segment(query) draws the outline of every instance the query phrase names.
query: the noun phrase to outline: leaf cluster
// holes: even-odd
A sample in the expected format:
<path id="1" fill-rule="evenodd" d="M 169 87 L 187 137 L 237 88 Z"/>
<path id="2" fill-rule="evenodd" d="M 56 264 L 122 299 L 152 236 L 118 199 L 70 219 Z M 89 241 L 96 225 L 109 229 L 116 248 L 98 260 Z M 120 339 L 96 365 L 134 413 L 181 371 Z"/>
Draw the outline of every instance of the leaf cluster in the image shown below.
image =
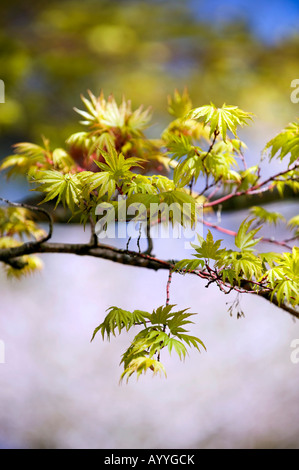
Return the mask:
<path id="1" fill-rule="evenodd" d="M 185 358 L 188 353 L 188 347 L 193 347 L 200 351 L 200 347 L 205 348 L 203 342 L 198 338 L 189 334 L 184 325 L 194 323 L 189 319 L 195 313 L 187 313 L 188 308 L 177 312 L 173 311 L 174 305 L 159 306 L 153 313 L 137 310 L 130 312 L 114 306 L 108 309 L 109 312 L 102 323 L 95 329 L 91 339 L 93 340 L 98 332 L 105 338 L 110 339 L 111 335 L 115 336 L 124 330 L 128 331 L 134 326 L 142 326 L 144 327 L 134 338 L 129 347 L 122 356 L 121 364 L 123 364 L 124 370 L 121 376 L 121 380 L 126 377 L 127 381 L 135 372 L 138 377 L 149 369 L 155 374 L 159 372 L 164 372 L 166 376 L 165 367 L 160 363 L 160 353 L 166 347 L 169 353 L 175 351 L 181 360 Z"/>

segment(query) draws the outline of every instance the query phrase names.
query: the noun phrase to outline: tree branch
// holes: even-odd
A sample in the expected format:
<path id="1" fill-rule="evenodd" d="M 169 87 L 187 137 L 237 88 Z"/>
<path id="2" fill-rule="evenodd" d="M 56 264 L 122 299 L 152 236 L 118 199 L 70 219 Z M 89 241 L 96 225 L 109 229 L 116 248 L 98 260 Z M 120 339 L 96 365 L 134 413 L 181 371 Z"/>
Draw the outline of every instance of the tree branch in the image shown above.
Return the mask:
<path id="1" fill-rule="evenodd" d="M 175 265 L 177 261 L 173 260 L 162 260 L 148 254 L 148 250 L 143 253 L 116 248 L 112 246 L 102 244 L 98 244 L 95 238 L 94 225 L 91 228 L 91 238 L 89 243 L 78 244 L 70 243 L 52 243 L 47 241 L 52 237 L 53 229 L 53 222 L 51 214 L 44 209 L 32 206 L 22 203 L 16 203 L 0 198 L 0 200 L 12 206 L 21 207 L 44 214 L 48 218 L 49 224 L 48 234 L 40 240 L 26 242 L 20 245 L 4 249 L 0 249 L 0 261 L 16 269 L 23 269 L 26 265 L 21 257 L 25 255 L 48 253 L 53 253 L 72 254 L 80 256 L 89 256 L 103 259 L 127 265 L 155 270 L 166 269 L 171 273 Z M 299 318 L 299 312 L 294 308 L 286 304 L 278 305 L 276 297 L 270 298 L 270 293 L 262 289 L 261 291 L 253 291 L 249 281 L 244 281 L 242 287 L 242 292 L 246 292 L 260 296 L 289 313 L 294 317 Z M 183 270 L 181 274 L 193 274 L 209 282 L 216 282 L 221 291 L 224 287 L 229 290 L 224 293 L 228 293 L 232 290 L 240 291 L 237 286 L 232 286 L 218 282 L 217 274 L 211 269 L 205 270 L 197 270 L 189 271 Z M 151 239 L 149 238 L 149 248 L 152 248 L 151 243 Z M 225 229 L 221 229 L 227 233 L 229 232 Z M 220 229 L 217 225 L 213 227 Z M 212 226 L 214 224 L 207 224 Z M 228 231 L 232 234 L 232 231 Z"/>
<path id="2" fill-rule="evenodd" d="M 107 245 L 99 245 L 95 247 L 90 244 L 50 243 L 46 242 L 40 243 L 34 242 L 28 242 L 19 246 L 0 250 L 0 261 L 15 267 L 19 257 L 26 255 L 41 253 L 53 253 L 72 254 L 82 256 L 89 256 L 103 259 L 126 265 L 144 268 L 156 271 L 161 269 L 172 270 L 177 261 L 173 260 L 162 260 L 155 257 L 133 251 L 129 251 L 117 248 Z M 247 280 L 242 287 L 243 292 L 247 292 L 252 294 L 261 296 L 273 304 L 279 306 L 275 298 L 271 299 L 269 293 L 265 292 L 252 291 Z M 195 270 L 193 271 L 182 271 L 182 274 L 192 274 L 206 280 L 214 282 L 216 277 L 206 271 L 201 271 Z M 282 304 L 278 307 L 286 311 L 296 318 L 299 318 L 299 312 L 294 308 L 286 304 Z M 235 286 L 230 286 L 234 290 L 239 289 Z"/>
<path id="3" fill-rule="evenodd" d="M 288 167 L 288 169 L 282 171 L 271 177 L 270 177 L 263 181 L 245 190 L 233 192 L 213 201 L 204 203 L 202 207 L 210 207 L 224 202 L 236 197 L 247 195 L 259 194 L 267 191 L 271 189 L 271 185 L 265 188 L 264 186 L 271 182 L 276 181 L 276 179 L 283 175 L 287 174 L 287 173 L 296 169 L 299 167 L 299 163 L 295 163 L 292 167 Z"/>
<path id="4" fill-rule="evenodd" d="M 292 241 L 298 238 L 297 236 L 286 240 L 280 241 L 272 238 L 262 237 L 261 236 L 260 242 L 265 243 L 271 243 L 285 248 L 291 251 L 292 251 L 292 246 L 291 246 L 286 242 Z M 216 230 L 231 236 L 237 236 L 237 232 L 227 229 L 217 225 L 201 219 L 200 222 L 207 226 L 215 229 Z"/>

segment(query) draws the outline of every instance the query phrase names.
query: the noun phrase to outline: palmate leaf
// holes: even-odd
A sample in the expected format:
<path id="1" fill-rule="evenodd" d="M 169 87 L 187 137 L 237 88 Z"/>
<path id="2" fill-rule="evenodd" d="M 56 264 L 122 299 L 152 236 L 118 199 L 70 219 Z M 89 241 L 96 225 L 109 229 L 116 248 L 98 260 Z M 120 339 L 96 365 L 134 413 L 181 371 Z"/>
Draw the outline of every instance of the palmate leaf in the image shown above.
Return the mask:
<path id="1" fill-rule="evenodd" d="M 258 178 L 258 173 L 259 169 L 258 165 L 257 165 L 249 167 L 245 170 L 238 171 L 241 178 L 241 181 L 238 186 L 239 190 L 245 190 L 252 186 L 257 182 Z"/>
<path id="2" fill-rule="evenodd" d="M 292 122 L 276 136 L 268 142 L 264 149 L 264 153 L 270 150 L 269 159 L 272 160 L 275 156 L 281 160 L 285 158 L 288 154 L 290 156 L 289 165 L 296 161 L 299 157 L 299 121 L 297 122 Z"/>
<path id="3" fill-rule="evenodd" d="M 175 305 L 169 305 L 165 306 L 161 306 L 152 312 L 151 317 L 151 323 L 153 324 L 157 324 L 164 325 L 167 323 L 168 319 L 172 317 L 175 314 L 171 313 L 170 313 L 172 309 Z"/>
<path id="4" fill-rule="evenodd" d="M 275 266 L 266 271 L 265 276 L 270 286 L 270 287 L 275 288 L 278 282 L 282 281 L 286 278 L 283 276 L 285 276 L 283 267 Z"/>
<path id="5" fill-rule="evenodd" d="M 137 174 L 133 174 L 131 179 L 123 184 L 122 189 L 123 193 L 127 195 L 129 197 L 135 194 L 157 194 L 158 190 L 154 183 L 153 185 L 152 178 L 149 176 L 141 175 Z"/>
<path id="6" fill-rule="evenodd" d="M 122 354 L 121 365 L 123 362 L 125 370 L 127 368 L 131 361 L 138 357 L 143 356 L 147 356 L 151 358 L 156 354 L 158 354 L 168 343 L 169 338 L 167 334 L 163 331 L 162 327 L 156 327 L 151 326 L 144 329 L 139 332 L 134 338 L 131 344 L 127 350 Z"/>
<path id="7" fill-rule="evenodd" d="M 37 176 L 30 182 L 38 183 L 41 185 L 32 190 L 44 192 L 48 195 L 43 199 L 42 203 L 52 200 L 57 198 L 55 208 L 61 201 L 64 206 L 68 206 L 71 211 L 74 212 L 75 205 L 79 205 L 82 186 L 78 177 L 74 174 L 69 173 L 67 174 L 63 174 L 55 170 L 51 170 L 47 171 L 41 171 L 37 173 Z"/>
<path id="8" fill-rule="evenodd" d="M 186 87 L 181 95 L 177 89 L 174 92 L 173 96 L 169 95 L 167 99 L 168 103 L 168 111 L 169 113 L 177 118 L 182 118 L 191 110 L 192 104 L 187 88 Z"/>
<path id="9" fill-rule="evenodd" d="M 98 332 L 102 332 L 101 333 L 103 340 L 106 334 L 108 341 L 111 335 L 116 336 L 116 331 L 120 332 L 124 328 L 128 331 L 133 324 L 132 320 L 132 316 L 130 312 L 113 306 L 107 309 L 109 312 L 102 323 L 97 327 L 95 329 L 92 336 L 91 340 L 92 342 Z"/>
<path id="10" fill-rule="evenodd" d="M 241 224 L 238 230 L 237 234 L 235 238 L 235 245 L 242 251 L 253 251 L 253 249 L 257 243 L 262 239 L 260 238 L 256 239 L 254 238 L 256 234 L 261 228 L 261 227 L 256 228 L 258 229 L 250 230 L 249 232 L 249 229 L 255 219 L 250 219 L 252 220 L 247 221 L 247 217 Z"/>
<path id="11" fill-rule="evenodd" d="M 263 266 L 266 271 L 267 268 L 265 267 L 269 266 L 271 268 L 275 266 L 275 263 L 279 263 L 279 254 L 274 252 L 268 252 L 266 253 L 259 253 L 259 256 L 262 262 Z"/>
<path id="12" fill-rule="evenodd" d="M 279 220 L 283 221 L 286 219 L 280 213 L 276 212 L 270 212 L 263 208 L 264 207 L 257 206 L 253 206 L 250 208 L 250 212 L 263 223 L 266 222 L 266 223 L 276 225 Z"/>
<path id="13" fill-rule="evenodd" d="M 204 261 L 200 259 L 182 259 L 175 264 L 173 268 L 173 271 L 182 272 L 186 272 L 186 273 L 194 271 L 200 266 L 203 267 L 204 265 Z"/>
<path id="14" fill-rule="evenodd" d="M 195 198 L 189 194 L 183 189 L 176 189 L 174 190 L 160 193 L 160 198 L 161 202 L 165 203 L 169 208 L 173 203 L 179 206 L 181 210 L 182 218 L 182 225 L 184 218 L 187 223 L 191 221 L 192 225 L 193 225 L 195 221 L 197 216 L 197 212 L 196 210 L 199 205 Z"/>
<path id="15" fill-rule="evenodd" d="M 174 338 L 169 338 L 167 346 L 169 353 L 171 354 L 173 348 L 178 355 L 180 359 L 180 360 L 185 359 L 185 358 L 188 353 L 186 346 L 180 341 L 178 339 Z"/>
<path id="16" fill-rule="evenodd" d="M 208 259 L 217 260 L 221 255 L 223 250 L 219 250 L 222 240 L 218 240 L 214 241 L 212 233 L 211 233 L 209 229 L 206 239 L 206 240 L 199 238 L 200 242 L 201 240 L 201 245 L 199 246 L 192 244 L 193 249 L 194 247 L 197 254 L 193 255 L 201 259 L 205 259 L 210 260 Z"/>
<path id="17" fill-rule="evenodd" d="M 179 161 L 183 159 L 192 157 L 195 153 L 195 148 L 192 144 L 190 138 L 184 135 L 178 135 L 172 134 L 170 139 L 166 144 L 168 153 L 172 159 L 175 159 Z M 198 148 L 197 151 L 202 150 Z"/>
<path id="18" fill-rule="evenodd" d="M 297 215 L 293 217 L 288 221 L 288 226 L 292 227 L 293 228 L 298 227 L 299 225 L 299 215 Z"/>
<path id="19" fill-rule="evenodd" d="M 111 335 L 116 336 L 116 330 L 120 334 L 122 329 L 125 328 L 127 332 L 133 325 L 140 324 L 146 325 L 146 323 L 150 316 L 149 312 L 145 312 L 140 310 L 136 310 L 132 313 L 126 310 L 114 306 L 107 309 L 109 312 L 102 323 L 94 330 L 91 340 L 92 342 L 98 332 L 102 332 L 101 333 L 103 340 L 106 334 L 108 341 Z"/>
<path id="20" fill-rule="evenodd" d="M 171 310 L 176 306 L 174 305 L 168 305 L 166 306 L 161 306 L 155 310 L 153 312 L 150 317 L 151 324 L 154 325 L 167 326 L 172 334 L 176 334 L 175 329 L 180 327 L 188 323 L 194 323 L 191 321 L 186 319 L 196 314 L 194 313 L 185 313 L 189 309 L 184 309 L 176 312 Z"/>
<path id="21" fill-rule="evenodd" d="M 295 235 L 298 236 L 299 234 L 299 215 L 296 215 L 289 220 L 287 225 L 292 229 L 295 229 Z"/>
<path id="22" fill-rule="evenodd" d="M 205 351 L 206 349 L 206 347 L 202 341 L 198 338 L 194 336 L 188 335 L 184 333 L 181 333 L 176 335 L 177 337 L 186 343 L 189 347 L 193 346 L 194 347 L 200 352 L 200 346 L 202 346 Z"/>
<path id="23" fill-rule="evenodd" d="M 178 223 L 183 226 L 193 227 L 197 221 L 198 211 L 202 206 L 195 199 L 182 189 L 175 189 L 168 191 L 162 191 L 155 194 L 136 193 L 129 196 L 127 200 L 127 205 L 136 203 L 139 204 L 143 204 L 150 213 L 151 220 L 159 222 L 159 220 L 168 224 L 169 222 Z M 153 185 L 157 185 L 157 180 L 155 180 Z"/>
<path id="24" fill-rule="evenodd" d="M 174 170 L 173 175 L 173 180 L 176 188 L 182 188 L 187 185 L 189 185 L 192 180 L 196 182 L 201 172 L 203 173 L 206 172 L 206 167 L 203 163 L 203 158 L 205 154 L 200 155 L 195 155 L 187 158 L 177 165 Z"/>
<path id="25" fill-rule="evenodd" d="M 294 246 L 291 253 L 283 253 L 278 256 L 278 262 L 281 267 L 283 267 L 286 276 L 292 279 L 296 279 L 298 283 L 299 281 L 299 248 L 295 246 Z"/>
<path id="26" fill-rule="evenodd" d="M 129 171 L 133 167 L 140 167 L 143 159 L 134 157 L 125 158 L 123 154 L 118 154 L 113 147 L 109 146 L 109 152 L 101 151 L 101 157 L 105 159 L 105 163 L 94 160 L 94 163 L 99 167 L 101 171 L 97 173 L 88 175 L 85 179 L 85 183 L 89 188 L 89 193 L 95 189 L 98 191 L 98 198 L 101 198 L 107 191 L 109 200 L 115 191 L 117 185 L 125 184 L 127 189 L 129 187 L 129 183 L 136 174 Z"/>
<path id="27" fill-rule="evenodd" d="M 116 189 L 116 182 L 114 178 L 113 179 L 113 174 L 109 171 L 103 171 L 98 173 L 88 172 L 83 172 L 79 174 L 79 178 L 82 182 L 83 186 L 81 187 L 85 194 L 89 194 L 95 190 L 97 190 L 97 194 L 98 200 L 107 193 L 109 200 L 114 193 Z"/>
<path id="28" fill-rule="evenodd" d="M 266 271 L 265 276 L 269 285 L 272 289 L 271 299 L 275 295 L 279 305 L 286 302 L 296 306 L 298 305 L 299 297 L 299 249 L 294 246 L 291 253 L 281 253 L 283 254 L 276 253 L 276 258 L 272 264 L 270 269 Z"/>
<path id="29" fill-rule="evenodd" d="M 298 305 L 299 293 L 299 288 L 298 281 L 291 279 L 285 279 L 279 282 L 278 281 L 272 292 L 271 296 L 272 300 L 275 295 L 279 306 L 280 305 L 286 302 L 294 305 L 294 306 Z"/>
<path id="30" fill-rule="evenodd" d="M 236 275 L 236 272 L 234 268 L 227 267 L 223 268 L 220 260 L 219 264 L 222 269 L 221 268 L 220 274 L 222 277 L 223 282 L 227 283 L 227 282 L 232 286 L 233 286 L 238 275 Z"/>
<path id="31" fill-rule="evenodd" d="M 143 344 L 141 341 L 140 349 L 142 350 L 146 350 L 149 356 L 149 357 L 153 357 L 155 354 L 159 354 L 160 351 L 166 346 L 167 346 L 169 340 L 169 336 L 165 332 L 160 330 L 155 327 L 151 327 L 147 329 L 147 333 L 145 339 L 144 337 Z"/>
<path id="32" fill-rule="evenodd" d="M 252 120 L 252 113 L 246 112 L 235 106 L 231 106 L 224 104 L 221 108 L 217 108 L 212 102 L 211 104 L 194 109 L 188 113 L 186 117 L 203 121 L 204 125 L 210 124 L 210 138 L 215 133 L 220 133 L 224 142 L 226 142 L 227 130 L 231 131 L 234 136 L 237 137 L 237 127 L 240 126 L 242 127 L 248 124 L 248 120 Z"/>
<path id="33" fill-rule="evenodd" d="M 116 175 L 123 175 L 127 172 L 133 167 L 140 167 L 142 162 L 144 162 L 144 159 L 136 157 L 131 157 L 125 158 L 122 153 L 118 153 L 112 144 L 107 142 L 107 151 L 101 150 L 101 156 L 105 159 L 105 163 L 102 163 L 95 160 L 95 162 L 100 169 L 105 171 L 109 171 Z"/>
<path id="34" fill-rule="evenodd" d="M 133 373 L 137 373 L 137 380 L 142 373 L 146 374 L 145 373 L 150 369 L 153 373 L 153 375 L 161 374 L 163 373 L 166 378 L 166 373 L 165 369 L 163 365 L 160 361 L 148 357 L 140 356 L 141 357 L 134 358 L 129 364 L 122 374 L 120 380 L 121 381 L 126 377 L 128 383 L 128 380 Z"/>
<path id="35" fill-rule="evenodd" d="M 299 171 L 298 169 L 296 170 L 291 170 L 281 175 L 279 180 L 273 180 L 272 185 L 271 185 L 273 190 L 274 187 L 278 192 L 281 197 L 283 197 L 286 188 L 290 188 L 294 193 L 298 193 L 299 191 Z"/>
<path id="36" fill-rule="evenodd" d="M 194 322 L 190 320 L 191 315 L 192 316 L 197 314 L 193 313 L 186 313 L 187 309 L 183 310 L 175 313 L 172 318 L 169 319 L 167 323 L 167 327 L 169 328 L 171 334 L 178 337 L 181 333 L 185 333 L 188 331 L 182 327 L 188 324 L 193 324 Z"/>
<path id="37" fill-rule="evenodd" d="M 167 177 L 162 175 L 153 175 L 152 177 L 151 175 L 151 180 L 152 184 L 156 187 L 159 193 L 162 193 L 170 191 L 175 190 L 175 186 L 173 181 Z"/>

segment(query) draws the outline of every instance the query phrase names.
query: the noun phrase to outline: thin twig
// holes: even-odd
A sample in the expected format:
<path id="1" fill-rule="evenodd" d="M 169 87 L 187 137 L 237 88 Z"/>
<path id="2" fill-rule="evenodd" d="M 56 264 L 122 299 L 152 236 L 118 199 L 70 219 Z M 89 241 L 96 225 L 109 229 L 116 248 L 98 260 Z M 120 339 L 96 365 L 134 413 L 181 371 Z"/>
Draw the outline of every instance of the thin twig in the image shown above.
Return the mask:
<path id="1" fill-rule="evenodd" d="M 292 237 L 291 239 L 280 241 L 270 238 L 265 237 L 261 237 L 258 242 L 266 243 L 270 243 L 278 245 L 288 249 L 288 250 L 292 251 L 292 246 L 288 245 L 288 243 L 287 242 L 297 238 L 298 237 Z M 231 236 L 237 236 L 237 232 L 227 229 L 215 224 L 209 222 L 201 218 L 200 222 L 207 226 L 208 226 L 215 229 L 216 230 Z"/>
<path id="2" fill-rule="evenodd" d="M 139 234 L 137 240 L 137 244 L 139 255 L 141 252 L 140 241 L 142 233 L 142 225 L 140 222 L 139 229 Z"/>
<path id="3" fill-rule="evenodd" d="M 169 305 L 170 297 L 170 286 L 172 279 L 172 271 L 170 268 L 169 272 L 168 281 L 167 280 L 166 291 L 166 305 Z"/>
<path id="4" fill-rule="evenodd" d="M 98 241 L 97 236 L 95 230 L 95 223 L 93 218 L 90 214 L 89 220 L 90 220 L 91 233 L 90 240 L 90 245 L 95 247 L 96 245 L 97 247 Z"/>
<path id="5" fill-rule="evenodd" d="M 250 188 L 240 191 L 235 191 L 234 193 L 230 193 L 220 198 L 213 201 L 204 203 L 202 207 L 211 207 L 236 197 L 247 195 L 259 194 L 267 191 L 271 189 L 273 185 L 267 186 L 269 187 L 264 188 L 267 184 L 271 182 L 275 182 L 278 177 L 296 169 L 299 167 L 299 163 L 295 163 L 293 166 L 276 174 L 276 175 L 272 176 L 261 182 L 256 184 Z"/>
<path id="6" fill-rule="evenodd" d="M 147 245 L 148 245 L 146 250 L 142 253 L 148 255 L 150 255 L 152 253 L 153 247 L 153 242 L 151 236 L 150 229 L 151 231 L 151 226 L 149 221 L 147 221 L 146 229 Z"/>

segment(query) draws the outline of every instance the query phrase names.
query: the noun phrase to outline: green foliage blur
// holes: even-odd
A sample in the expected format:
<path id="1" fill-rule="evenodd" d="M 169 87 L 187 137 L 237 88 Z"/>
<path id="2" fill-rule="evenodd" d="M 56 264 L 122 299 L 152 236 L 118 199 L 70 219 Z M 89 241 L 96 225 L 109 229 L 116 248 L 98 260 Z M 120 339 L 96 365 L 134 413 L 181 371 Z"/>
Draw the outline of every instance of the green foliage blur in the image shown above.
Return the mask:
<path id="1" fill-rule="evenodd" d="M 254 113 L 262 120 L 272 125 L 283 126 L 295 118 L 298 113 L 297 107 L 290 100 L 290 83 L 298 74 L 299 35 L 290 37 L 271 45 L 264 44 L 253 35 L 245 23 L 237 22 L 216 27 L 211 17 L 209 24 L 200 21 L 200 15 L 195 17 L 190 1 L 125 1 L 87 0 L 83 2 L 71 0 L 45 2 L 34 0 L 22 3 L 12 0 L 0 4 L 1 79 L 5 82 L 5 104 L 0 105 L 0 124 L 1 140 L 13 143 L 22 140 L 33 141 L 39 144 L 43 135 L 50 139 L 54 146 L 63 145 L 67 136 L 78 130 L 77 116 L 72 107 L 81 105 L 80 95 L 89 89 L 96 95 L 102 90 L 107 97 L 111 92 L 119 102 L 123 95 L 137 107 L 141 104 L 153 107 L 153 126 L 149 131 L 156 135 L 168 120 L 166 95 L 173 93 L 175 88 L 182 90 L 186 85 L 195 106 L 201 106 L 212 101 L 220 107 L 224 103 L 234 104 Z"/>

